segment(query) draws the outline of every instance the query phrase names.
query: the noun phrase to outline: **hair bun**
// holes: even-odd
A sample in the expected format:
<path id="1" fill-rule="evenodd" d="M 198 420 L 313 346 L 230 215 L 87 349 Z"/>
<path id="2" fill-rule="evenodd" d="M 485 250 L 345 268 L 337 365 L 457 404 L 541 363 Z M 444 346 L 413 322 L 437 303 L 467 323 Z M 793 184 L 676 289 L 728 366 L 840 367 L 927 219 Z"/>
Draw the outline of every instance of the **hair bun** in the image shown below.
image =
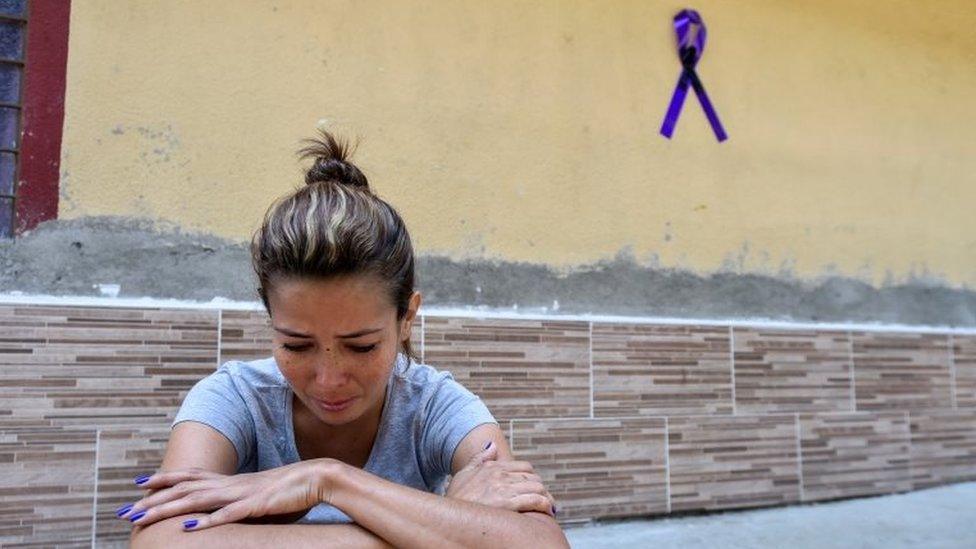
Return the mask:
<path id="1" fill-rule="evenodd" d="M 322 182 L 333 182 L 353 187 L 369 190 L 367 178 L 356 166 L 347 160 L 353 152 L 348 143 L 336 138 L 330 133 L 321 129 L 319 138 L 304 140 L 306 146 L 299 150 L 300 159 L 313 158 L 313 165 L 306 171 L 305 182 L 309 185 Z"/>

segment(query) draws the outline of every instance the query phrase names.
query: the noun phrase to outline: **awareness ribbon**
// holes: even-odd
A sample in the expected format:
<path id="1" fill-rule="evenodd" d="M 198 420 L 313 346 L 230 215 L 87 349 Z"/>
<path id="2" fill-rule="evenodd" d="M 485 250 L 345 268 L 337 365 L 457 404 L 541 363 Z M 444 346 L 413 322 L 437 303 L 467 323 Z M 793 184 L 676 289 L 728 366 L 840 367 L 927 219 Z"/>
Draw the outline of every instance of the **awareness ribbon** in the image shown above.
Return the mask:
<path id="1" fill-rule="evenodd" d="M 674 17 L 674 27 L 676 35 L 679 57 L 683 68 L 661 127 L 660 133 L 666 137 L 671 138 L 685 99 L 689 85 L 693 88 L 719 142 L 726 140 L 727 135 L 710 100 L 696 72 L 695 68 L 703 53 L 706 37 L 706 29 L 701 17 L 696 10 L 684 9 Z"/>

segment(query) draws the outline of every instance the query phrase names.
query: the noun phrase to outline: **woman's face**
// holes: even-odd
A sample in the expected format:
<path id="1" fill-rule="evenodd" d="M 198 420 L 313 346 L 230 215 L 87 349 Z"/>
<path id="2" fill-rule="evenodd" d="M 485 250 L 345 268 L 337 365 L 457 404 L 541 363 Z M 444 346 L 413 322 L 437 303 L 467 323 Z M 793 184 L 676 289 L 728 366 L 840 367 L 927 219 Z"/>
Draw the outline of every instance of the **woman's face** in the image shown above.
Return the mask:
<path id="1" fill-rule="evenodd" d="M 355 275 L 325 280 L 307 279 L 286 279 L 277 282 L 267 293 L 274 336 L 274 356 L 281 371 L 302 404 L 323 423 L 334 426 L 350 423 L 382 407 L 386 384 L 402 341 L 409 337 L 411 324 L 420 302 L 420 295 L 415 292 L 410 301 L 410 307 L 404 319 L 398 322 L 396 318 L 396 308 L 379 282 L 374 277 Z"/>

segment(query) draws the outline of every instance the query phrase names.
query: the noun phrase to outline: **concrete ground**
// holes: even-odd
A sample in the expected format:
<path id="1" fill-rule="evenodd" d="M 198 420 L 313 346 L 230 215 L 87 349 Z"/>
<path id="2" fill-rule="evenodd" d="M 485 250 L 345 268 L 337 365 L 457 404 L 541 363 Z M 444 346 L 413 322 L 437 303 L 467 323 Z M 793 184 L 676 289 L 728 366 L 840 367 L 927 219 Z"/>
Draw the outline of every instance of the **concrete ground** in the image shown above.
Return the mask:
<path id="1" fill-rule="evenodd" d="M 566 533 L 572 547 L 578 549 L 602 548 L 681 549 L 704 548 L 881 548 L 976 549 L 976 481 L 902 494 L 787 507 L 635 521 L 626 521 L 566 528 Z"/>

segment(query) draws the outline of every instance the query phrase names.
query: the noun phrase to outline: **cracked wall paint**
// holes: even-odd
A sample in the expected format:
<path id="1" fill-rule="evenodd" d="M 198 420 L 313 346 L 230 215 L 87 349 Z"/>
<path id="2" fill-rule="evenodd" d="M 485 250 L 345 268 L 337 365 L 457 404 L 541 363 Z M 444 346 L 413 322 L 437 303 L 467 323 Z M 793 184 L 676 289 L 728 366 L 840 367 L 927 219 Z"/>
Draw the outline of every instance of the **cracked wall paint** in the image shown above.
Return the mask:
<path id="1" fill-rule="evenodd" d="M 294 150 L 322 119 L 331 130 L 362 139 L 356 158 L 377 190 L 403 213 L 420 253 L 462 261 L 489 260 L 538 264 L 560 271 L 611 260 L 628 248 L 637 258 L 704 276 L 728 271 L 810 280 L 836 275 L 880 286 L 924 280 L 959 289 L 976 287 L 976 219 L 969 212 L 976 196 L 969 174 L 976 173 L 976 106 L 969 100 L 976 88 L 976 37 L 976 14 L 965 0 L 944 2 L 939 10 L 905 0 L 853 6 L 837 0 L 805 4 L 705 1 L 695 6 L 709 19 L 710 49 L 701 66 L 733 139 L 717 147 L 701 112 L 691 109 L 671 142 L 654 132 L 673 86 L 675 67 L 670 19 L 678 4 L 622 1 L 584 4 L 497 2 L 489 10 L 471 2 L 441 4 L 426 10 L 374 1 L 342 6 L 306 0 L 228 11 L 212 3 L 143 2 L 124 11 L 108 0 L 95 0 L 72 7 L 60 217 L 68 219 L 107 215 L 153 218 L 234 241 L 247 241 L 270 201 L 302 181 Z"/>

